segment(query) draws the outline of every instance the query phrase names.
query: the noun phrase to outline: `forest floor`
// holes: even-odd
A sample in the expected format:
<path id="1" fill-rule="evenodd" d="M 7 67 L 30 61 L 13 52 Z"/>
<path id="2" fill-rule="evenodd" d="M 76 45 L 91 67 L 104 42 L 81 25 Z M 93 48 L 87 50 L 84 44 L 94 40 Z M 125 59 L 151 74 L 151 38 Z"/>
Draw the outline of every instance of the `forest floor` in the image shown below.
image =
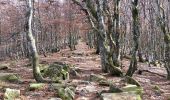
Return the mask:
<path id="1" fill-rule="evenodd" d="M 119 77 L 113 77 L 105 74 L 101 72 L 101 67 L 99 55 L 96 55 L 94 49 L 89 49 L 87 45 L 84 42 L 80 41 L 76 47 L 76 51 L 71 51 L 68 49 L 61 50 L 60 52 L 51 54 L 47 57 L 45 57 L 41 56 L 40 61 L 40 62 L 44 62 L 51 63 L 58 61 L 65 62 L 69 64 L 75 65 L 76 68 L 80 70 L 81 74 L 80 73 L 80 77 L 71 78 L 71 81 L 79 83 L 77 86 L 76 91 L 76 96 L 74 100 L 99 100 L 99 99 L 96 94 L 100 90 L 108 88 L 109 87 L 99 86 L 97 83 L 93 82 L 89 82 L 89 84 L 87 81 L 88 77 L 92 74 L 96 74 L 105 75 L 106 78 L 115 81 L 113 82 L 119 81 L 122 79 Z M 26 60 L 12 61 L 6 61 L 0 62 L 1 63 L 11 63 L 10 68 L 6 70 L 0 70 L 0 73 L 16 73 L 20 75 L 21 79 L 23 82 L 19 84 L 18 83 L 2 82 L 1 81 L 0 87 L 4 87 L 0 89 L 0 99 L 2 99 L 4 94 L 4 88 L 8 88 L 17 89 L 21 90 L 21 100 L 47 100 L 52 97 L 55 97 L 55 91 L 48 89 L 48 87 L 41 90 L 30 91 L 27 89 L 30 83 L 36 82 L 33 78 L 32 72 L 32 68 L 27 66 L 29 64 L 28 60 L 24 59 Z M 144 92 L 142 98 L 144 100 L 168 100 L 169 97 L 170 99 L 170 81 L 167 81 L 166 79 L 155 74 L 148 73 L 144 73 L 141 75 L 137 75 L 139 74 L 135 73 L 134 78 L 139 81 L 139 82 L 142 86 L 144 90 Z M 162 67 L 156 67 L 152 66 L 150 67 L 145 63 L 140 63 L 138 64 L 139 68 L 146 69 L 150 71 L 165 75 L 166 73 L 165 69 Z M 124 67 L 124 70 L 127 70 L 129 65 L 129 60 L 125 58 L 122 62 Z M 162 92 L 157 92 L 154 87 L 159 87 Z M 84 89 L 88 89 L 88 91 L 81 91 Z M 87 82 L 87 83 L 88 84 L 81 84 L 84 83 Z"/>

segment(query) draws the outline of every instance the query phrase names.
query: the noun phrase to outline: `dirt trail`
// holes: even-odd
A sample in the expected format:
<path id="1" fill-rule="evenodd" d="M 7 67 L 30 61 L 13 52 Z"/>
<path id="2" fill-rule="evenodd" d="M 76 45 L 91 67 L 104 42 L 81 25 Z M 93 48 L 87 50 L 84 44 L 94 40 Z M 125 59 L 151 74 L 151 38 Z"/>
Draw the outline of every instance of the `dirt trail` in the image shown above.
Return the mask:
<path id="1" fill-rule="evenodd" d="M 97 100 L 99 99 L 96 94 L 98 92 L 104 89 L 106 89 L 109 87 L 102 87 L 97 84 L 97 83 L 88 81 L 90 74 L 105 74 L 101 72 L 100 58 L 98 54 L 97 56 L 94 49 L 89 49 L 85 42 L 83 42 L 80 40 L 76 46 L 76 50 L 72 51 L 71 52 L 68 48 L 60 51 L 61 52 L 51 54 L 50 56 L 46 57 L 41 56 L 40 62 L 51 63 L 58 61 L 65 62 L 70 64 L 75 65 L 76 68 L 80 70 L 80 77 L 71 78 L 72 82 L 78 83 L 77 85 L 76 92 L 76 96 L 75 100 Z M 4 92 L 3 89 L 7 87 L 9 88 L 20 89 L 22 92 L 22 99 L 20 100 L 47 100 L 52 97 L 55 97 L 55 91 L 49 90 L 51 89 L 45 88 L 44 90 L 30 91 L 26 90 L 30 82 L 35 82 L 32 75 L 32 68 L 27 66 L 29 64 L 27 60 L 21 60 L 16 62 L 9 68 L 10 69 L 4 71 L 0 71 L 0 73 L 4 72 L 17 73 L 20 75 L 23 82 L 22 84 L 14 83 L 3 82 L 3 85 L 1 82 L 0 86 L 3 87 L 0 92 L 0 93 L 1 100 Z M 168 97 L 169 99 L 170 91 L 170 81 L 168 81 L 164 78 L 151 74 L 147 73 L 143 73 L 142 75 L 135 74 L 134 77 L 136 79 L 140 82 L 144 89 L 143 100 L 167 100 Z M 126 70 L 129 65 L 129 60 L 126 59 L 122 61 L 123 63 L 123 67 L 124 65 Z M 152 68 L 150 69 L 158 70 L 161 74 L 165 74 L 165 69 L 163 68 Z M 112 80 L 114 81 L 118 81 L 121 79 L 117 77 L 106 76 L 107 78 Z M 157 92 L 153 87 L 157 86 L 164 92 L 162 93 Z M 140 63 L 139 66 L 145 68 L 147 68 L 147 64 L 143 63 Z M 10 62 L 12 61 L 8 61 L 8 63 Z M 3 63 L 5 62 L 0 62 Z"/>

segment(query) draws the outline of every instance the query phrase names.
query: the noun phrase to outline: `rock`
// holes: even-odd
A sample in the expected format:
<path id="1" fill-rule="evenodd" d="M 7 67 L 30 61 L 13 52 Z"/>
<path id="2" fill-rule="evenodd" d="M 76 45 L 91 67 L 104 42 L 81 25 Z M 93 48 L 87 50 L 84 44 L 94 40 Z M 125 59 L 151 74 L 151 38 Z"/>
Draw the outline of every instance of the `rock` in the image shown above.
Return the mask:
<path id="1" fill-rule="evenodd" d="M 99 89 L 97 89 L 99 88 L 93 85 L 78 85 L 80 86 L 76 87 L 76 94 L 83 96 L 85 96 L 92 93 L 97 93 Z"/>
<path id="2" fill-rule="evenodd" d="M 111 82 L 107 80 L 101 80 L 100 82 L 99 80 L 99 85 L 104 86 L 110 86 Z"/>
<path id="3" fill-rule="evenodd" d="M 49 99 L 47 100 L 63 100 L 61 98 L 57 98 L 54 97 Z"/>
<path id="4" fill-rule="evenodd" d="M 20 80 L 20 78 L 18 74 L 14 73 L 0 73 L 0 80 L 4 81 L 15 82 L 19 82 Z"/>
<path id="5" fill-rule="evenodd" d="M 69 79 L 69 74 L 70 66 L 67 64 L 60 62 L 55 62 L 49 66 L 47 70 L 44 74 L 45 77 L 49 77 L 51 80 L 56 81 L 65 80 Z"/>
<path id="6" fill-rule="evenodd" d="M 10 64 L 0 64 L 0 70 L 4 70 L 8 69 Z"/>
<path id="7" fill-rule="evenodd" d="M 57 92 L 59 97 L 63 100 L 73 100 L 75 96 L 75 90 L 71 87 L 67 87 L 65 88 L 59 88 Z"/>
<path id="8" fill-rule="evenodd" d="M 47 70 L 49 66 L 48 64 L 39 64 L 39 67 L 42 74 L 44 74 Z"/>
<path id="9" fill-rule="evenodd" d="M 29 86 L 29 90 L 37 90 L 42 89 L 46 86 L 45 85 L 44 83 L 30 83 Z"/>
<path id="10" fill-rule="evenodd" d="M 124 78 L 124 81 L 128 83 L 129 84 L 131 84 L 141 87 L 140 83 L 136 80 L 131 77 L 127 76 Z"/>
<path id="11" fill-rule="evenodd" d="M 126 86 L 121 88 L 123 91 L 124 92 L 134 93 L 140 95 L 142 95 L 143 91 L 143 88 L 141 87 L 137 87 L 139 86 L 129 84 L 129 85 Z"/>
<path id="12" fill-rule="evenodd" d="M 4 99 L 5 100 L 13 100 L 17 98 L 19 98 L 20 94 L 20 90 L 12 89 L 8 88 L 5 90 Z"/>
<path id="13" fill-rule="evenodd" d="M 100 75 L 91 74 L 89 80 L 93 82 L 99 82 L 103 80 L 107 80 L 106 79 L 104 76 Z"/>
<path id="14" fill-rule="evenodd" d="M 101 94 L 101 100 L 142 100 L 140 96 L 141 95 L 137 95 L 132 93 L 123 92 L 121 93 L 105 93 Z"/>
<path id="15" fill-rule="evenodd" d="M 119 93 L 124 91 L 119 88 L 113 85 L 110 85 L 109 92 L 115 93 Z"/>
<path id="16" fill-rule="evenodd" d="M 75 68 L 71 68 L 69 73 L 70 75 L 71 76 L 76 77 L 80 77 L 81 76 L 77 71 Z"/>

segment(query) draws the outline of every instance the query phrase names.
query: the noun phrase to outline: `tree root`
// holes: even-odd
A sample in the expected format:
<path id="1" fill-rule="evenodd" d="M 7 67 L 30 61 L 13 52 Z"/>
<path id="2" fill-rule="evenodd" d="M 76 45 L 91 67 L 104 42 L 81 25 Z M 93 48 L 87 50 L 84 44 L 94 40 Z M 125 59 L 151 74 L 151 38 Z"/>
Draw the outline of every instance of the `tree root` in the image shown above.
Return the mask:
<path id="1" fill-rule="evenodd" d="M 148 70 L 138 70 L 138 74 L 142 75 L 143 72 L 145 72 L 157 75 L 161 77 L 165 78 L 167 77 L 158 73 L 152 72 Z"/>

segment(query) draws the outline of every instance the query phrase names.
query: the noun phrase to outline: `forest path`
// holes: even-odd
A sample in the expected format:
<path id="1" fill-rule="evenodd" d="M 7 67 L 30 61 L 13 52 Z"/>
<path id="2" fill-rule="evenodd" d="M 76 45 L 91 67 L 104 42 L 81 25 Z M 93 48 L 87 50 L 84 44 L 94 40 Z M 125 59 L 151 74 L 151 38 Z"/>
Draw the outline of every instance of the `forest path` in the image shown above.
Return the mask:
<path id="1" fill-rule="evenodd" d="M 40 56 L 40 62 L 43 63 L 47 63 L 49 64 L 57 61 L 61 62 L 65 62 L 69 64 L 74 65 L 80 72 L 80 77 L 71 77 L 71 81 L 77 84 L 76 93 L 76 98 L 73 100 L 99 100 L 99 96 L 98 98 L 96 94 L 102 90 L 107 90 L 108 88 L 109 87 L 100 86 L 95 82 L 91 82 L 90 83 L 89 78 L 91 74 L 104 75 L 106 78 L 115 82 L 119 82 L 121 78 L 119 77 L 113 77 L 105 74 L 101 72 L 100 56 L 95 54 L 95 50 L 93 49 L 89 49 L 85 42 L 81 40 L 80 39 L 77 46 L 76 44 L 76 50 L 72 51 L 69 50 L 69 48 L 61 50 L 60 52 L 55 53 L 51 54 L 47 57 Z M 3 98 L 4 90 L 5 87 L 10 88 L 17 89 L 21 90 L 21 98 L 25 98 L 20 100 L 47 100 L 52 97 L 55 97 L 55 91 L 52 91 L 47 88 L 43 89 L 44 90 L 28 91 L 27 89 L 29 85 L 29 83 L 35 82 L 35 81 L 32 75 L 32 69 L 29 65 L 29 61 L 25 59 L 24 60 L 14 61 L 10 61 L 0 62 L 1 63 L 11 63 L 10 68 L 6 70 L 0 70 L 0 73 L 15 73 L 19 74 L 23 83 L 19 84 L 18 83 L 2 82 L 0 86 L 4 88 L 0 89 L 0 100 Z M 136 72 L 133 77 L 139 81 L 144 89 L 143 100 L 167 100 L 168 97 L 169 99 L 170 91 L 170 81 L 166 80 L 166 79 L 161 77 L 154 74 L 146 73 L 141 74 L 143 75 L 138 75 Z M 138 63 L 139 68 L 145 69 L 149 69 L 150 71 L 158 73 L 162 75 L 165 75 L 166 73 L 165 69 L 161 67 L 156 67 L 152 66 L 150 69 L 146 63 Z M 127 58 L 122 61 L 124 68 L 126 71 L 128 67 L 130 62 Z M 155 90 L 154 88 L 155 86 L 159 87 L 163 93 Z"/>

